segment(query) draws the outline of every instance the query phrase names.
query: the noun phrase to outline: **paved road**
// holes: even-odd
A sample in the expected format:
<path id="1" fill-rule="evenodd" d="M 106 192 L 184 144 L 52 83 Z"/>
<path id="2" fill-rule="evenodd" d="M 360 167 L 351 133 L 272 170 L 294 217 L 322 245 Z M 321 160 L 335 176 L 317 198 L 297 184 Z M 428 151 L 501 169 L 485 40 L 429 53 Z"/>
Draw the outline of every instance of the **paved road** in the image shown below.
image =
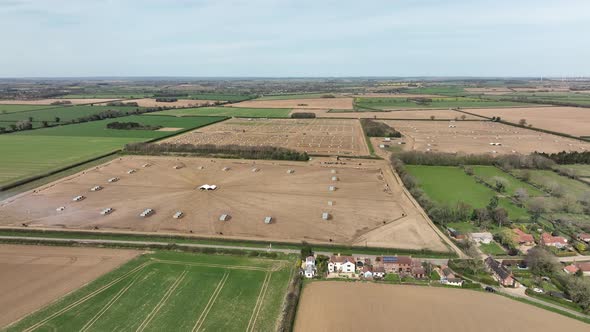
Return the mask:
<path id="1" fill-rule="evenodd" d="M 580 256 L 562 257 L 558 257 L 558 260 L 561 262 L 570 262 L 577 261 L 575 262 L 582 261 L 590 261 L 590 256 L 586 256 L 578 255 Z"/>
<path id="2" fill-rule="evenodd" d="M 153 241 L 133 241 L 117 240 L 95 239 L 79 239 L 59 238 L 37 237 L 7 236 L 0 236 L 0 240 L 4 239 L 11 240 L 23 240 L 34 241 L 39 240 L 58 243 L 100 244 L 121 244 L 126 245 L 130 244 L 150 246 L 164 246 L 173 244 L 179 247 L 192 248 L 205 248 L 228 249 L 247 250 L 271 252 L 290 254 L 299 254 L 301 250 L 295 249 L 288 249 L 261 247 L 253 247 L 224 245 L 202 244 L 163 242 Z M 419 258 L 437 265 L 447 264 L 448 259 L 440 258 Z M 376 255 L 357 254 L 353 253 L 354 257 L 363 257 L 375 259 Z M 317 251 L 316 254 L 319 254 L 329 256 L 333 255 L 333 252 Z"/>

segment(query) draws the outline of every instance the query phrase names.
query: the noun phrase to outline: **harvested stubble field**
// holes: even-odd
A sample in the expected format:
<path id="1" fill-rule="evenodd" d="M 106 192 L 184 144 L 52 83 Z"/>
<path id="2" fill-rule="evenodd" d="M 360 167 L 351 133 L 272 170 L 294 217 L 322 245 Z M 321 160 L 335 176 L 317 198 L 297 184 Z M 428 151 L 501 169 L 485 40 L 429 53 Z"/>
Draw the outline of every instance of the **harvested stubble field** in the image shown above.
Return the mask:
<path id="1" fill-rule="evenodd" d="M 388 119 L 399 119 L 422 120 L 429 120 L 433 116 L 437 119 L 453 120 L 455 119 L 459 120 L 464 115 L 466 119 L 470 120 L 477 119 L 482 119 L 479 117 L 451 110 L 415 110 L 393 111 L 381 111 L 376 112 L 366 111 L 356 112 L 352 111 L 320 110 L 313 110 L 312 112 L 316 114 L 316 117 L 325 118 L 352 118 L 356 119 L 365 118 Z M 304 112 L 306 110 L 299 110 Z"/>
<path id="2" fill-rule="evenodd" d="M 0 245 L 0 294 L 0 327 L 5 326 L 94 280 L 98 277 L 118 267 L 139 254 L 139 251 L 90 248 L 56 247 L 12 245 Z"/>
<path id="3" fill-rule="evenodd" d="M 193 235 L 212 237 L 294 242 L 306 241 L 320 243 L 348 244 L 413 249 L 447 250 L 427 220 L 410 201 L 402 187 L 395 179 L 390 167 L 383 161 L 355 159 L 338 163 L 331 159 L 314 158 L 312 162 L 239 161 L 218 159 L 130 156 L 119 159 L 6 200 L 0 203 L 0 225 L 18 227 L 25 224 L 30 228 L 98 229 L 111 231 Z M 197 188 L 204 184 L 214 184 L 220 187 L 214 191 L 201 191 Z M 143 219 L 139 214 L 147 208 L 155 209 L 155 214 Z M 115 210 L 110 214 L 101 216 L 100 211 L 109 207 Z M 77 194 L 88 197 L 80 202 L 71 201 Z M 227 222 L 218 220 L 223 213 L 231 216 Z M 186 215 L 180 219 L 172 218 L 178 210 Z M 266 216 L 273 217 L 271 225 L 263 223 Z M 105 188 L 94 192 L 89 190 L 99 184 Z M 330 213 L 329 221 L 321 219 L 324 212 Z M 121 178 L 116 183 L 107 183 L 108 178 Z M 127 174 L 128 169 L 138 169 L 134 174 Z M 336 186 L 336 191 L 330 191 L 329 186 Z M 177 165 L 183 165 L 181 169 L 173 169 Z M 55 211 L 63 205 L 64 211 Z M 141 167 L 148 162 L 151 167 Z"/>
<path id="4" fill-rule="evenodd" d="M 369 155 L 364 136 L 360 123 L 356 120 L 336 119 L 231 119 L 223 122 L 186 133 L 163 141 L 167 143 L 210 144 L 220 145 L 235 144 L 245 146 L 271 146 L 288 148 L 313 154 L 331 154 L 361 156 Z"/>
<path id="5" fill-rule="evenodd" d="M 183 99 L 179 99 L 174 102 L 159 102 L 154 98 L 144 98 L 142 99 L 138 99 L 124 100 L 125 103 L 133 102 L 137 103 L 141 107 L 175 107 L 179 108 L 190 107 L 195 107 L 205 105 L 211 105 L 215 103 L 215 100 L 205 100 Z"/>
<path id="6" fill-rule="evenodd" d="M 506 121 L 518 124 L 521 119 L 525 119 L 527 124 L 531 124 L 533 127 L 576 136 L 590 136 L 590 110 L 584 108 L 568 107 L 530 107 L 525 108 L 511 108 L 489 109 L 465 109 L 464 111 L 490 118 L 495 116 L 499 116 Z"/>
<path id="7" fill-rule="evenodd" d="M 190 254 L 173 252 L 157 252 L 139 257 L 72 294 L 9 327 L 8 331 L 54 330 L 58 331 L 275 331 L 284 301 L 287 287 L 293 268 L 293 263 L 287 260 L 260 259 L 231 256 Z"/>
<path id="8" fill-rule="evenodd" d="M 393 330 L 419 332 L 426 331 L 452 332 L 456 331 L 503 332 L 575 331 L 588 331 L 588 324 L 523 303 L 500 296 L 487 293 L 459 289 L 366 283 L 332 282 L 313 282 L 304 288 L 298 308 L 294 331 L 389 331 Z"/>
<path id="9" fill-rule="evenodd" d="M 309 99 L 295 99 L 273 100 L 250 100 L 241 102 L 236 104 L 232 104 L 232 107 L 266 108 L 290 108 L 313 109 L 353 109 L 353 98 L 311 98 Z"/>
<path id="10" fill-rule="evenodd" d="M 536 151 L 551 153 L 564 151 L 576 151 L 580 152 L 590 150 L 590 144 L 582 141 L 549 134 L 489 121 L 457 121 L 452 123 L 441 121 L 410 121 L 382 120 L 386 123 L 402 133 L 407 144 L 403 147 L 408 150 L 442 152 L 483 154 L 487 153 L 508 154 L 513 153 L 528 154 Z M 489 143 L 501 143 L 501 146 L 494 146 Z M 455 124 L 456 128 L 448 127 Z"/>

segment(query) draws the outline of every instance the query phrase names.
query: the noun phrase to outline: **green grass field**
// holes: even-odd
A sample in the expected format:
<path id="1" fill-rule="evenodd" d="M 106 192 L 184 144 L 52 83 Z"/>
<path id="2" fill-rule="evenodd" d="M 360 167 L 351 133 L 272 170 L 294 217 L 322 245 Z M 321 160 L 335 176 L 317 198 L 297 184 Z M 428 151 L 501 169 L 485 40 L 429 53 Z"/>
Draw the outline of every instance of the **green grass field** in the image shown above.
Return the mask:
<path id="1" fill-rule="evenodd" d="M 141 138 L 133 139 L 125 138 L 91 137 L 84 138 L 76 137 L 50 136 L 38 136 L 5 134 L 0 136 L 0 153 L 3 157 L 0 166 L 0 185 L 4 185 L 30 177 L 84 161 L 103 154 L 119 149 L 127 143 L 143 140 Z"/>
<path id="2" fill-rule="evenodd" d="M 590 177 L 590 165 L 578 164 L 571 164 L 567 165 L 560 165 L 557 167 L 565 169 L 571 169 L 575 171 L 578 176 L 583 177 Z"/>
<path id="3" fill-rule="evenodd" d="M 185 116 L 217 116 L 240 117 L 248 117 L 281 118 L 285 118 L 289 117 L 290 109 L 257 108 L 226 107 L 208 107 L 204 108 L 198 108 L 176 109 L 152 113 L 148 115 L 162 115 Z"/>
<path id="4" fill-rule="evenodd" d="M 221 117 L 192 117 L 182 118 L 171 116 L 162 116 L 133 115 L 129 116 L 70 125 L 27 131 L 18 132 L 10 135 L 43 136 L 65 136 L 88 137 L 119 137 L 142 138 L 148 139 L 168 136 L 176 132 L 146 130 L 126 130 L 108 129 L 107 124 L 113 122 L 136 122 L 141 124 L 174 128 L 189 129 L 203 126 L 224 119 Z"/>
<path id="5" fill-rule="evenodd" d="M 488 100 L 476 98 L 456 97 L 444 97 L 440 98 L 431 98 L 432 102 L 425 104 L 419 104 L 406 98 L 355 98 L 355 106 L 359 108 L 374 109 L 384 110 L 385 109 L 445 109 L 458 107 L 465 108 L 485 108 L 517 106 L 527 106 L 527 104 L 510 101 L 502 101 Z"/>
<path id="6" fill-rule="evenodd" d="M 138 258 L 41 310 L 10 326 L 7 331 L 118 331 L 270 331 L 275 330 L 294 265 L 293 261 L 248 258 L 244 257 L 180 253 L 176 252 L 156 252 Z"/>
<path id="7" fill-rule="evenodd" d="M 506 252 L 500 245 L 495 242 L 491 242 L 490 244 L 480 244 L 479 248 L 484 254 L 493 255 L 504 255 L 507 253 Z"/>
<path id="8" fill-rule="evenodd" d="M 202 117 L 180 118 L 168 116 L 155 116 L 136 115 L 126 117 L 32 130 L 0 135 L 0 153 L 3 157 L 0 166 L 0 186 L 66 167 L 120 149 L 127 143 L 137 142 L 174 135 L 177 131 L 119 130 L 106 128 L 107 123 L 116 121 L 123 122 L 135 122 L 152 125 L 188 129 L 200 127 L 222 120 L 222 117 Z"/>
<path id="9" fill-rule="evenodd" d="M 417 88 L 409 88 L 402 91 L 406 93 L 417 94 L 435 95 L 454 96 L 464 96 L 468 94 L 463 88 L 462 86 L 456 85 L 440 85 L 436 86 L 429 86 Z"/>
<path id="10" fill-rule="evenodd" d="M 52 108 L 48 108 L 35 110 L 23 111 L 15 113 L 4 114 L 0 114 L 0 126 L 8 127 L 8 124 L 28 120 L 32 118 L 33 127 L 37 128 L 42 127 L 42 121 L 46 121 L 50 124 L 56 124 L 55 118 L 59 117 L 62 123 L 83 117 L 103 112 L 109 110 L 116 110 L 125 113 L 129 113 L 139 108 L 136 107 L 122 106 L 73 106 L 57 107 L 53 106 Z"/>
<path id="11" fill-rule="evenodd" d="M 560 186 L 565 194 L 570 194 L 578 198 L 580 198 L 586 193 L 590 191 L 590 186 L 579 181 L 562 176 L 550 170 L 525 170 L 530 173 L 530 182 L 536 184 L 549 190 L 556 184 Z M 524 170 L 514 170 L 513 173 L 518 175 L 526 171 Z"/>
<path id="12" fill-rule="evenodd" d="M 571 92 L 514 92 L 516 93 L 505 94 L 507 95 L 494 96 L 488 95 L 484 97 L 487 99 L 508 99 L 519 100 L 521 99 L 525 101 L 528 100 L 533 100 L 539 102 L 544 102 L 550 104 L 551 102 L 564 103 L 571 103 L 576 104 L 582 106 L 590 106 L 590 94 Z"/>
<path id="13" fill-rule="evenodd" d="M 494 191 L 481 184 L 477 183 L 473 177 L 467 175 L 463 170 L 458 167 L 440 166 L 428 166 L 406 165 L 408 172 L 418 180 L 420 188 L 434 201 L 440 204 L 452 206 L 456 206 L 457 203 L 462 202 L 469 204 L 474 208 L 483 208 L 489 203 L 492 197 L 496 195 Z M 510 219 L 515 220 L 522 218 L 528 218 L 527 211 L 515 205 L 511 201 L 506 198 L 499 198 L 499 206 L 503 208 L 508 212 Z"/>
<path id="14" fill-rule="evenodd" d="M 25 104 L 17 105 L 8 105 L 0 104 L 0 116 L 4 116 L 6 114 L 11 113 L 24 112 L 33 110 L 37 110 L 49 108 L 54 108 L 58 106 L 46 105 L 23 105 Z"/>
<path id="15" fill-rule="evenodd" d="M 499 169 L 493 166 L 470 166 L 473 170 L 475 175 L 479 177 L 489 184 L 495 186 L 496 184 L 493 177 L 498 177 L 506 180 L 506 188 L 505 193 L 511 196 L 514 196 L 516 190 L 520 188 L 525 189 L 528 193 L 529 197 L 543 196 L 547 195 L 544 192 L 526 183 L 521 181 Z"/>

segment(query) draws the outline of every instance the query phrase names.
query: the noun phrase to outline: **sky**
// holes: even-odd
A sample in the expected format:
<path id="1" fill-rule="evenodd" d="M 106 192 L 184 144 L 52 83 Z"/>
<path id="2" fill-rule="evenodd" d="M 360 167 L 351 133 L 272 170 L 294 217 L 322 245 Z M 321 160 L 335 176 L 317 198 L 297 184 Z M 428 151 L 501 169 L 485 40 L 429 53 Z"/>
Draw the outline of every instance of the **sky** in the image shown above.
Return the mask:
<path id="1" fill-rule="evenodd" d="M 320 0 L 237 0 L 0 0 L 0 77 L 78 77 L 103 76 L 279 77 L 422 76 L 590 76 L 590 0 L 401 0 L 378 1 Z"/>

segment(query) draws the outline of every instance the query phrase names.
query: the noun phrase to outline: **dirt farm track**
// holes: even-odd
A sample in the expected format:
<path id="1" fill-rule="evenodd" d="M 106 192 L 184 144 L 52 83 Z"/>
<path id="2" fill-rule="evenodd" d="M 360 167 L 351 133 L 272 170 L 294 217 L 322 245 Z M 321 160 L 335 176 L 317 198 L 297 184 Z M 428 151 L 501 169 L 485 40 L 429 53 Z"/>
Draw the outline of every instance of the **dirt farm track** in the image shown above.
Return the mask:
<path id="1" fill-rule="evenodd" d="M 24 224 L 31 228 L 95 229 L 126 232 L 147 232 L 276 241 L 350 244 L 413 249 L 447 250 L 427 219 L 420 214 L 395 179 L 391 169 L 384 161 L 355 159 L 337 161 L 329 158 L 315 158 L 310 162 L 219 160 L 199 158 L 151 157 L 132 156 L 121 158 L 4 201 L 0 203 L 0 225 L 18 227 Z M 202 191 L 197 188 L 205 184 L 215 184 L 219 189 L 212 191 Z M 140 218 L 139 213 L 149 208 L 156 212 L 150 216 Z M 100 215 L 105 208 L 113 208 L 112 214 Z M 172 217 L 179 210 L 185 215 L 178 219 Z M 105 188 L 98 191 L 89 190 L 97 184 Z M 75 202 L 72 197 L 83 195 L 85 199 Z M 219 221 L 222 214 L 230 216 L 227 221 Z M 111 184 L 106 180 L 116 177 L 121 179 Z M 264 222 L 265 217 L 273 217 L 270 225 Z M 328 213 L 328 220 L 323 219 L 323 213 Z M 130 169 L 137 170 L 128 175 Z"/>
<path id="2" fill-rule="evenodd" d="M 417 286 L 377 284 L 373 283 L 327 282 L 322 281 L 309 284 L 304 288 L 298 308 L 294 332 L 311 331 L 397 331 L 428 332 L 434 331 L 443 332 L 466 331 L 491 332 L 527 332 L 560 331 L 577 332 L 588 331 L 588 324 L 497 295 L 467 290 Z"/>
<path id="3" fill-rule="evenodd" d="M 0 245 L 0 300 L 0 328 L 40 308 L 125 263 L 140 253 L 139 251 L 92 248 L 54 247 L 13 245 Z"/>

